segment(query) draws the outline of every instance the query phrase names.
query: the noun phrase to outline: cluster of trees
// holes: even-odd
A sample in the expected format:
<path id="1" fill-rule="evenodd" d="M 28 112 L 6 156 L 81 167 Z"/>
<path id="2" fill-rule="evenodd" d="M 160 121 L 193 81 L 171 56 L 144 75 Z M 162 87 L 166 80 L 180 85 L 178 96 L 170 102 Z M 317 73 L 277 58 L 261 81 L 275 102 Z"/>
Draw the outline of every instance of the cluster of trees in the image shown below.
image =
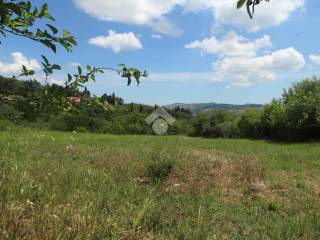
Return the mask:
<path id="1" fill-rule="evenodd" d="M 126 104 L 123 99 L 113 94 L 104 94 L 100 97 L 91 96 L 90 92 L 85 87 L 82 91 L 68 89 L 54 84 L 45 86 L 34 80 L 30 81 L 21 81 L 0 77 L 0 119 L 7 120 L 19 124 L 27 124 L 54 130 L 120 134 L 152 134 L 152 128 L 146 124 L 145 119 L 158 107 L 132 103 Z M 166 110 L 177 120 L 174 125 L 169 128 L 168 134 L 196 136 L 211 138 L 239 138 L 266 139 L 280 141 L 304 141 L 320 139 L 320 79 L 315 77 L 294 84 L 288 90 L 284 90 L 281 98 L 272 100 L 270 104 L 265 105 L 263 109 L 249 109 L 241 113 L 221 109 L 213 114 L 202 113 L 195 115 L 188 109 L 178 107 Z M 69 101 L 70 109 L 61 109 L 60 102 L 44 97 L 43 92 L 54 94 L 58 92 L 64 95 L 65 99 L 69 97 L 76 97 L 82 100 L 79 102 Z M 31 101 L 38 98 L 36 102 Z"/>
<path id="2" fill-rule="evenodd" d="M 251 109 L 244 112 L 238 117 L 229 112 L 223 111 L 217 112 L 211 119 L 207 116 L 198 117 L 195 127 L 196 131 L 196 135 L 200 135 L 206 137 L 235 137 L 257 139 L 264 139 L 276 141 L 287 141 L 291 142 L 315 140 L 320 140 L 320 79 L 316 77 L 304 80 L 298 83 L 294 83 L 288 90 L 284 90 L 282 97 L 278 99 L 274 99 L 261 110 L 255 110 Z"/>
<path id="3" fill-rule="evenodd" d="M 224 110 L 219 110 L 211 116 L 209 116 L 206 114 L 201 114 L 194 118 L 193 125 L 194 132 L 193 130 L 193 136 L 199 136 L 211 138 L 233 138 L 238 137 L 238 133 L 239 131 L 237 127 L 237 122 L 238 118 L 237 114 L 230 111 Z"/>
<path id="4" fill-rule="evenodd" d="M 264 107 L 263 111 L 259 112 L 249 112 L 243 115 L 239 123 L 241 126 L 243 131 L 241 136 L 255 138 L 265 138 L 273 140 L 286 141 L 299 141 L 316 140 L 320 139 L 320 79 L 315 77 L 312 79 L 307 79 L 295 84 L 287 90 L 284 90 L 281 98 L 275 99 L 269 104 Z"/>
<path id="5" fill-rule="evenodd" d="M 23 81 L 10 78 L 5 78 L 0 76 L 0 119 L 9 121 L 13 123 L 31 127 L 46 128 L 53 130 L 86 132 L 120 134 L 152 134 L 152 130 L 150 126 L 146 124 L 145 119 L 158 107 L 132 103 L 126 104 L 123 99 L 113 94 L 104 94 L 100 97 L 92 96 L 90 92 L 85 88 L 81 91 L 78 89 L 69 89 L 55 84 L 42 86 L 37 80 Z M 179 121 L 170 130 L 170 134 L 186 134 L 191 131 L 186 131 L 189 120 L 193 117 L 191 111 L 178 107 L 168 111 Z M 67 109 L 61 108 L 61 102 L 49 96 L 57 94 L 67 101 L 70 107 Z M 73 101 L 75 99 L 80 101 Z"/>
<path id="6" fill-rule="evenodd" d="M 77 89 L 69 89 L 55 84 L 43 86 L 35 80 L 29 81 L 23 81 L 0 77 L 0 119 L 4 120 L 8 120 L 17 124 L 26 124 L 38 127 L 47 127 L 54 130 L 69 131 L 86 131 L 104 133 L 131 134 L 150 133 L 150 129 L 147 129 L 148 126 L 144 126 L 143 119 L 152 112 L 153 108 L 147 106 L 132 104 L 124 104 L 124 100 L 114 94 L 104 94 L 100 97 L 91 96 L 91 93 L 85 87 L 82 91 Z M 49 97 L 58 93 L 64 100 L 68 101 L 69 109 L 61 109 L 61 102 L 54 98 Z M 76 102 L 72 101 L 73 98 L 81 100 Z"/>

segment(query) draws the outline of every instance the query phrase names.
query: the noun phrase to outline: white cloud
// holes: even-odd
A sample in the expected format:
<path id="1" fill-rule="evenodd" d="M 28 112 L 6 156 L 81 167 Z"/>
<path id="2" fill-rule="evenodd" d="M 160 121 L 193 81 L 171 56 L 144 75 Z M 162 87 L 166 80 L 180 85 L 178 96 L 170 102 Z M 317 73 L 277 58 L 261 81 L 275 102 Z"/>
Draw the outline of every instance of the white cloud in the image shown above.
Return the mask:
<path id="1" fill-rule="evenodd" d="M 229 23 L 249 31 L 255 31 L 264 28 L 278 25 L 287 20 L 292 13 L 296 10 L 304 8 L 305 0 L 291 0 L 271 1 L 268 3 L 263 3 L 256 7 L 256 13 L 254 20 L 249 19 L 246 9 L 236 10 L 236 0 L 148 0 L 74 0 L 77 7 L 88 14 L 101 20 L 121 22 L 128 24 L 147 25 L 152 27 L 155 31 L 172 36 L 179 36 L 183 32 L 165 17 L 178 6 L 182 8 L 186 12 L 193 12 L 208 9 L 212 11 L 215 19 L 215 24 L 222 24 Z"/>
<path id="2" fill-rule="evenodd" d="M 190 12 L 196 12 L 200 10 L 210 8 L 212 7 L 212 3 L 210 3 L 214 0 L 183 0 L 185 1 L 180 1 L 180 2 L 183 6 L 185 10 L 185 11 Z"/>
<path id="3" fill-rule="evenodd" d="M 303 56 L 297 51 L 293 48 L 289 48 L 276 51 L 268 55 L 257 57 L 244 57 L 224 58 L 213 63 L 213 68 L 215 72 L 214 78 L 218 80 L 224 80 L 228 79 L 231 81 L 231 85 L 238 86 L 245 86 L 245 87 L 253 85 L 255 82 L 264 81 L 270 81 L 277 80 L 276 73 L 283 72 L 293 72 L 297 71 L 301 69 L 305 66 L 305 60 Z"/>
<path id="4" fill-rule="evenodd" d="M 248 40 L 238 35 L 234 32 L 229 32 L 220 39 L 214 37 L 200 41 L 196 41 L 187 45 L 186 48 L 197 49 L 202 53 L 212 54 L 217 55 L 218 59 L 212 64 L 214 71 L 214 79 L 218 81 L 228 81 L 235 86 L 250 86 L 259 81 L 269 81 L 277 79 L 276 74 L 280 72 L 293 72 L 302 69 L 305 65 L 305 59 L 298 51 L 291 47 L 290 48 L 278 50 L 266 55 L 259 55 L 259 50 L 268 49 L 273 46 L 270 37 L 266 35 L 261 38 L 251 41 Z"/>
<path id="5" fill-rule="evenodd" d="M 12 58 L 12 62 L 8 63 L 4 62 L 0 62 L 0 75 L 11 76 L 15 75 L 19 75 L 21 73 L 22 65 L 26 66 L 28 68 L 26 69 L 34 70 L 38 70 L 40 69 L 40 65 L 37 61 L 36 59 L 28 59 L 20 52 L 15 52 L 11 54 Z"/>
<path id="6" fill-rule="evenodd" d="M 213 36 L 209 39 L 207 38 L 201 41 L 196 41 L 186 45 L 185 47 L 191 49 L 199 49 L 202 53 L 213 54 L 217 54 L 221 57 L 236 57 L 240 56 L 255 57 L 257 50 L 265 48 L 271 48 L 272 44 L 271 40 L 269 36 L 265 35 L 261 38 L 253 42 L 251 42 L 241 36 L 238 35 L 234 32 L 229 32 L 220 40 Z"/>
<path id="7" fill-rule="evenodd" d="M 145 24 L 151 22 L 151 21 L 160 17 L 169 12 L 174 8 L 177 1 L 175 0 L 119 0 L 115 1 L 103 0 L 74 0 L 75 4 L 81 9 L 88 14 L 101 20 L 114 21 L 132 24 Z"/>
<path id="8" fill-rule="evenodd" d="M 289 16 L 296 10 L 303 8 L 306 0 L 291 0 L 271 1 L 267 3 L 264 2 L 257 6 L 256 7 L 256 13 L 253 21 L 249 18 L 245 8 L 240 10 L 236 10 L 236 0 L 205 0 L 207 7 L 208 5 L 213 8 L 215 19 L 218 24 L 222 24 L 229 23 L 239 27 L 239 28 L 244 29 L 251 31 L 256 31 L 265 28 L 278 25 L 288 20 Z"/>
<path id="9" fill-rule="evenodd" d="M 108 35 L 106 36 L 100 36 L 92 38 L 89 41 L 90 44 L 102 47 L 111 49 L 116 53 L 117 53 L 124 50 L 129 50 L 142 49 L 143 47 L 140 41 L 135 35 L 135 34 L 131 32 L 127 33 L 116 33 L 115 31 L 109 30 Z"/>
<path id="10" fill-rule="evenodd" d="M 177 29 L 164 15 L 168 13 L 173 10 L 180 0 L 121 0 L 114 1 L 102 0 L 74 0 L 77 7 L 82 10 L 88 14 L 101 20 L 109 21 L 113 21 L 130 24 L 145 25 L 149 25 L 156 31 L 174 36 L 181 34 L 181 30 Z"/>
<path id="11" fill-rule="evenodd" d="M 178 28 L 165 17 L 161 17 L 150 23 L 151 28 L 152 26 L 153 31 L 160 33 L 165 34 L 172 37 L 178 37 L 182 35 L 183 33 L 183 31 L 182 30 Z"/>
<path id="12" fill-rule="evenodd" d="M 314 55 L 310 55 L 309 58 L 313 63 L 320 65 L 320 56 Z"/>
<path id="13" fill-rule="evenodd" d="M 162 35 L 158 34 L 151 34 L 151 38 L 156 39 L 162 39 Z"/>
<path id="14" fill-rule="evenodd" d="M 62 86 L 66 85 L 65 84 L 65 80 L 59 79 L 60 78 L 49 77 L 48 81 L 49 81 L 50 84 L 54 84 Z"/>

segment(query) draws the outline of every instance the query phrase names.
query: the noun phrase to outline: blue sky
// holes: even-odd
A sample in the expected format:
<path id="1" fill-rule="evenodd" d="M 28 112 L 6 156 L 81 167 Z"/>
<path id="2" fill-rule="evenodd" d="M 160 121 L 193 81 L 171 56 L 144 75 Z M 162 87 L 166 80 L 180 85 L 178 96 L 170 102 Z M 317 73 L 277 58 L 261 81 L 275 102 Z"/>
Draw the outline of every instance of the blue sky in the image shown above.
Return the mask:
<path id="1" fill-rule="evenodd" d="M 70 55 L 61 48 L 56 54 L 33 42 L 10 36 L 2 41 L 0 48 L 0 74 L 5 75 L 16 74 L 22 63 L 38 70 L 37 77 L 42 78 L 39 68 L 40 54 L 45 54 L 53 62 L 60 64 L 65 69 L 60 73 L 56 74 L 49 80 L 59 83 L 64 81 L 66 72 L 72 72 L 77 64 L 83 65 L 106 66 L 116 67 L 119 62 L 150 72 L 150 77 L 139 86 L 126 87 L 126 82 L 112 73 L 99 76 L 97 83 L 87 85 L 93 94 L 99 95 L 114 92 L 128 101 L 151 104 L 168 104 L 178 102 L 190 103 L 195 102 L 213 102 L 242 104 L 247 103 L 267 103 L 274 97 L 279 97 L 283 89 L 304 78 L 320 74 L 320 52 L 319 43 L 320 33 L 317 29 L 320 22 L 320 3 L 316 0 L 283 0 L 264 3 L 256 8 L 256 17 L 251 21 L 244 10 L 236 10 L 236 0 L 71 0 L 64 1 L 48 1 L 50 11 L 56 19 L 56 25 L 69 30 L 77 37 L 78 45 Z M 41 0 L 33 1 L 37 6 L 45 2 Z"/>

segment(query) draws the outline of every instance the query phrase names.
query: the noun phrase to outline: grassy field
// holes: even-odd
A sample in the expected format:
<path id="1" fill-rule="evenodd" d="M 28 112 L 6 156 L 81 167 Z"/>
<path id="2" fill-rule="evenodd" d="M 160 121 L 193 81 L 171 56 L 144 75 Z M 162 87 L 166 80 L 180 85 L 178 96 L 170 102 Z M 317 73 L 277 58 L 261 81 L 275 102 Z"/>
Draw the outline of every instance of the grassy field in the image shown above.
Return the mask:
<path id="1" fill-rule="evenodd" d="M 0 131 L 0 239 L 282 239 L 320 239 L 320 144 L 274 144 L 261 141 L 237 140 L 214 140 L 183 137 L 117 136 L 52 132 L 16 129 L 8 131 Z"/>

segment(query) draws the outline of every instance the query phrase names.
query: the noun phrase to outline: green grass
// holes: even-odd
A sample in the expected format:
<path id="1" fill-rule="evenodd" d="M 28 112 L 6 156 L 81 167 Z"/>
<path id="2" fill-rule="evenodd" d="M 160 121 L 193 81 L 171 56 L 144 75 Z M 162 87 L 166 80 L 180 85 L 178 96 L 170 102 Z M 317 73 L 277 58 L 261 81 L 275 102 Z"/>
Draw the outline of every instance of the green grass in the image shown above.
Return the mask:
<path id="1" fill-rule="evenodd" d="M 320 239 L 320 144 L 274 144 L 261 141 L 208 139 L 181 137 L 131 136 L 118 136 L 38 131 L 22 129 L 5 130 L 0 132 L 0 239 Z"/>

